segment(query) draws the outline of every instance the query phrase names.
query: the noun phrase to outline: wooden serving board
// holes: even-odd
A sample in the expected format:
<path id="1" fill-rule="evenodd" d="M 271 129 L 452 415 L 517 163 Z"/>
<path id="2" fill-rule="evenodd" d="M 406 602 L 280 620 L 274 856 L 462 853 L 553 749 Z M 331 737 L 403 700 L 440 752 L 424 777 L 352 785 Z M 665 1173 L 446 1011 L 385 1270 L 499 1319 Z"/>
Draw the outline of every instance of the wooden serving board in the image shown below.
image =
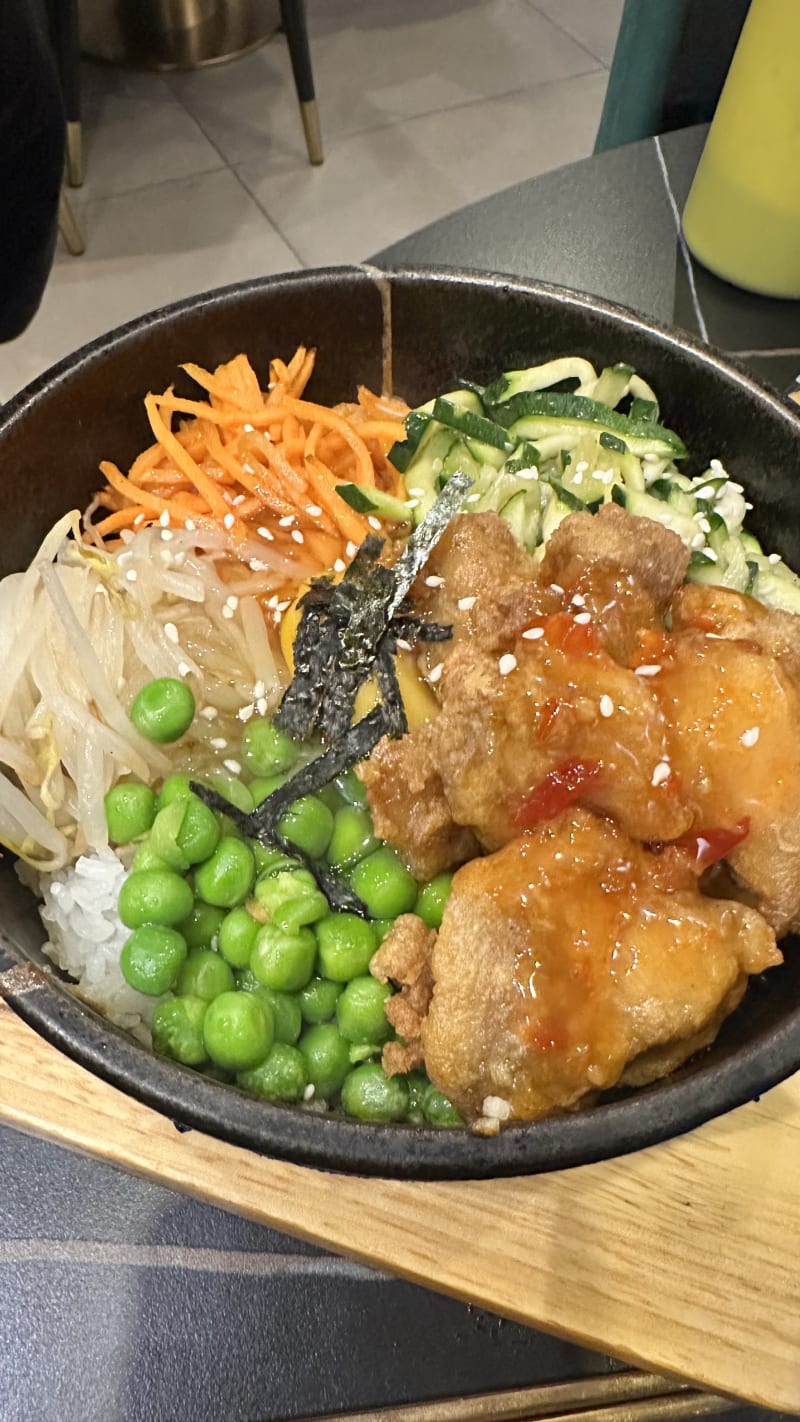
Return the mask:
<path id="1" fill-rule="evenodd" d="M 194 1131 L 180 1134 L 168 1119 L 106 1084 L 55 1050 L 0 1002 L 0 1121 L 110 1162 L 221 1207 L 518 1320 L 658 1371 L 679 1374 L 713 1390 L 731 1393 L 775 1409 L 800 1413 L 800 1074 L 755 1102 L 683 1138 L 618 1160 L 545 1176 L 481 1182 L 415 1183 L 336 1176 L 264 1158 Z"/>

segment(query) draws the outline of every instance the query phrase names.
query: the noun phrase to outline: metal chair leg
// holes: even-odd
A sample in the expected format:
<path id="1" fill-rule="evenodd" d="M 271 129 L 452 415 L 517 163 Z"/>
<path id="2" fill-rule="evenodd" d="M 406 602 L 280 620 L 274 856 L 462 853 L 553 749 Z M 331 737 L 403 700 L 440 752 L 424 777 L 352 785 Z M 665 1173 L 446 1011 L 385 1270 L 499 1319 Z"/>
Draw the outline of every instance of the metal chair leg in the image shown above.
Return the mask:
<path id="1" fill-rule="evenodd" d="M 324 157 L 320 122 L 314 86 L 304 0 L 280 0 L 282 26 L 286 35 L 301 115 L 309 160 L 313 164 L 322 164 Z"/>
<path id="2" fill-rule="evenodd" d="M 67 134 L 66 149 L 66 180 L 70 187 L 76 188 L 82 186 L 84 179 L 82 136 L 82 124 L 78 121 L 68 121 L 66 127 Z"/>
<path id="3" fill-rule="evenodd" d="M 82 255 L 85 251 L 85 242 L 71 206 L 65 194 L 62 189 L 59 199 L 59 207 L 58 224 L 60 233 L 70 254 L 74 256 Z"/>

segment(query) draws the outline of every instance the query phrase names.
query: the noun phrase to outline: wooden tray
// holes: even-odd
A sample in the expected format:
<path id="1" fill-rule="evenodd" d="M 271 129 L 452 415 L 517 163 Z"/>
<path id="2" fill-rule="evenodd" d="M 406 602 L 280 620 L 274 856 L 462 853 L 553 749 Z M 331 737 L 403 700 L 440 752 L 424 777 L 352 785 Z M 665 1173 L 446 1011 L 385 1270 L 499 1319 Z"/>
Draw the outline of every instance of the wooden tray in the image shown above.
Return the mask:
<path id="1" fill-rule="evenodd" d="M 800 1074 L 753 1103 L 678 1140 L 615 1161 L 545 1176 L 482 1182 L 414 1183 L 334 1176 L 257 1156 L 194 1131 L 181 1134 L 169 1120 L 101 1081 L 51 1047 L 0 1002 L 0 1121 L 82 1151 L 234 1212 L 505 1315 L 655 1370 L 678 1374 L 709 1388 L 746 1398 L 767 1407 L 800 1413 Z"/>

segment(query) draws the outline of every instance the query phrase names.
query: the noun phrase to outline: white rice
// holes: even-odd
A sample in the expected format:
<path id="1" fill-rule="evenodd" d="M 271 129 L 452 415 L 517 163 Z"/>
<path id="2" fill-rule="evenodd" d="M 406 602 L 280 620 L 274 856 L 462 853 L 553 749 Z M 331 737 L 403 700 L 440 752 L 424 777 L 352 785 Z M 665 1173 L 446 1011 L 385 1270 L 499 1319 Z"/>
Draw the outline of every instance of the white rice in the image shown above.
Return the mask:
<path id="1" fill-rule="evenodd" d="M 35 887 L 42 900 L 41 917 L 50 935 L 43 951 L 76 982 L 78 993 L 113 1021 L 149 1044 L 150 1038 L 149 1026 L 157 999 L 137 992 L 124 981 L 120 966 L 120 952 L 131 931 L 121 923 L 117 910 L 119 891 L 128 870 L 116 854 L 109 850 L 101 854 L 94 853 L 82 856 L 72 865 L 54 873 L 39 875 Z"/>

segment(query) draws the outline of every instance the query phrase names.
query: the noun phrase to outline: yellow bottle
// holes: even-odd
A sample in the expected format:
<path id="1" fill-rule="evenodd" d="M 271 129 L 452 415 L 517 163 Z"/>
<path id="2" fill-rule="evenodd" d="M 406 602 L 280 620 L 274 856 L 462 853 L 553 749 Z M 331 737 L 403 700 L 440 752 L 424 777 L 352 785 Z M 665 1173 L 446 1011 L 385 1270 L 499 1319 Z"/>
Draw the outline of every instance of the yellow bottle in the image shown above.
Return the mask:
<path id="1" fill-rule="evenodd" d="M 712 272 L 744 288 L 776 297 L 800 298 L 800 0 L 752 0 L 751 4 L 684 211 L 683 231 L 690 250 Z"/>

